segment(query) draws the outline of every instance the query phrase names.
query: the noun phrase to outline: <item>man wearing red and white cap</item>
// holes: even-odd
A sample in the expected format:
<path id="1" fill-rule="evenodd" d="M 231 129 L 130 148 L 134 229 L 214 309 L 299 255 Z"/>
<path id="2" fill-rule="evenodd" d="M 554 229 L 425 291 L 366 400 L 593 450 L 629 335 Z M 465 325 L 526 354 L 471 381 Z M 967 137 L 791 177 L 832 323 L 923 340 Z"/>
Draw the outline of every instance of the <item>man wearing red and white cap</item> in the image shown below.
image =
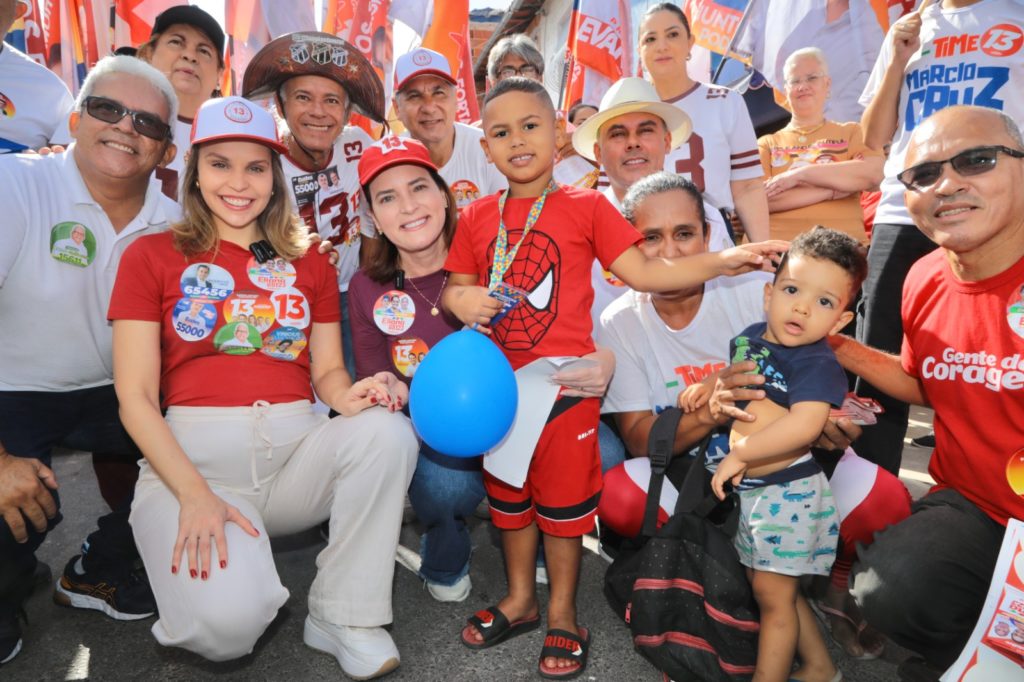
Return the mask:
<path id="1" fill-rule="evenodd" d="M 458 206 L 462 208 L 476 199 L 507 187 L 507 183 L 496 167 L 488 163 L 479 142 L 483 135 L 481 130 L 456 122 L 457 100 L 456 83 L 447 60 L 443 55 L 425 48 L 419 48 L 399 57 L 395 67 L 395 104 L 399 118 L 410 136 L 424 144 L 430 152 L 431 159 L 453 192 Z"/>
<path id="2" fill-rule="evenodd" d="M 15 20 L 25 15 L 30 6 L 23 0 L 0 0 L 0 154 L 21 152 L 27 149 L 35 149 L 52 144 L 67 144 L 70 140 L 67 123 L 74 102 L 68 89 L 58 76 L 3 40 Z"/>

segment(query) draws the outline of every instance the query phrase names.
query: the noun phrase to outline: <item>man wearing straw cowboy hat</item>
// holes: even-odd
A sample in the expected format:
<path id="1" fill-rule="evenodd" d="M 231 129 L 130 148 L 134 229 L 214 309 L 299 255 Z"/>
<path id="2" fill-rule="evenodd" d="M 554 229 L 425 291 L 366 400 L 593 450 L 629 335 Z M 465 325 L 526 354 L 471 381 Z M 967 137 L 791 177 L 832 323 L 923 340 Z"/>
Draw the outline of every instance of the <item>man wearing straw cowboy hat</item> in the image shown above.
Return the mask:
<path id="1" fill-rule="evenodd" d="M 661 101 L 653 85 L 641 78 L 627 77 L 614 83 L 601 100 L 598 113 L 589 118 L 574 131 L 572 141 L 575 150 L 583 157 L 601 164 L 611 184 L 603 191 L 608 200 L 621 211 L 623 198 L 631 185 L 645 176 L 664 170 L 667 153 L 687 141 L 692 131 L 692 124 L 687 114 L 677 107 Z M 615 298 L 626 291 L 624 285 L 608 273 L 603 272 L 595 261 L 592 279 L 595 291 L 595 302 L 592 312 L 595 318 L 595 330 L 600 312 Z M 705 209 L 710 226 L 709 251 L 716 251 L 733 246 L 724 222 L 718 210 L 705 201 Z"/>
<path id="2" fill-rule="evenodd" d="M 288 127 L 282 137 L 289 150 L 282 157 L 282 166 L 287 178 L 293 205 L 310 229 L 334 245 L 339 255 L 338 282 L 341 293 L 345 363 L 350 372 L 354 372 L 347 308 L 347 292 L 350 280 L 359 266 L 361 240 L 357 165 L 364 149 L 374 142 L 361 128 L 347 125 L 351 113 L 355 112 L 379 123 L 385 122 L 383 86 L 371 65 L 354 46 L 330 34 L 314 32 L 296 32 L 279 37 L 266 45 L 250 61 L 243 78 L 243 95 L 250 99 L 271 98 Z M 320 175 L 339 178 L 336 183 L 317 183 Z"/>

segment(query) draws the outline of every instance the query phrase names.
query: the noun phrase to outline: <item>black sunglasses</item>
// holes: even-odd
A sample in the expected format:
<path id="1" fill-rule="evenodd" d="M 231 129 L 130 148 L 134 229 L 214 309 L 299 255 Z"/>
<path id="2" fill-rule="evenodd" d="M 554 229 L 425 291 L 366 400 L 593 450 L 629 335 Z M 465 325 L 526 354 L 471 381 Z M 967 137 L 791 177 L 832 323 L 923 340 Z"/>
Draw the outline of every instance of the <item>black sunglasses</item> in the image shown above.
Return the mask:
<path id="1" fill-rule="evenodd" d="M 915 191 L 923 191 L 935 184 L 941 178 L 943 165 L 949 163 L 956 172 L 962 176 L 972 176 L 985 173 L 995 168 L 999 152 L 1014 158 L 1024 158 L 1024 152 L 1000 145 L 972 147 L 948 159 L 922 163 L 902 171 L 897 175 L 897 179 L 909 189 Z"/>
<path id="2" fill-rule="evenodd" d="M 97 96 L 89 96 L 84 99 L 83 104 L 84 109 L 90 116 L 107 123 L 115 124 L 128 115 L 136 132 L 151 139 L 162 141 L 171 137 L 171 127 L 154 114 L 146 112 L 130 110 L 117 101 Z"/>

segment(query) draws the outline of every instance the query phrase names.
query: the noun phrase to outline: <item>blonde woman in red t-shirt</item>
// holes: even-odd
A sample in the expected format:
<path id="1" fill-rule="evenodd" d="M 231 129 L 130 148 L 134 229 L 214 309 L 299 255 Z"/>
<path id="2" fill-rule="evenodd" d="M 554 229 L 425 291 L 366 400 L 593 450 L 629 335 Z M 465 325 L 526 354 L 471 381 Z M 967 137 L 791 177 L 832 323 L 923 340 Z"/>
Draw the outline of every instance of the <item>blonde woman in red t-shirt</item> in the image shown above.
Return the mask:
<path id="1" fill-rule="evenodd" d="M 215 661 L 247 655 L 288 597 L 274 566 L 268 536 L 297 532 L 330 519 L 330 542 L 317 558 L 318 573 L 311 587 L 304 639 L 309 646 L 333 654 L 350 677 L 367 680 L 397 668 L 400 654 L 382 625 L 391 621 L 391 583 L 405 492 L 413 473 L 418 447 L 408 420 L 399 412 L 408 395 L 406 386 L 386 371 L 353 383 L 343 365 L 336 276 L 326 258 L 309 250 L 309 236 L 289 206 L 273 119 L 267 112 L 239 97 L 210 100 L 199 109 L 184 177 L 184 220 L 167 233 L 140 238 L 123 255 L 108 314 L 113 323 L 115 379 L 123 423 L 145 456 L 130 520 L 161 614 L 152 631 L 161 644 L 189 649 Z M 333 419 L 312 410 L 313 388 L 322 401 L 341 414 Z M 201 286 L 194 279 L 200 266 L 209 273 Z M 253 317 L 271 321 L 269 325 L 251 325 Z"/>

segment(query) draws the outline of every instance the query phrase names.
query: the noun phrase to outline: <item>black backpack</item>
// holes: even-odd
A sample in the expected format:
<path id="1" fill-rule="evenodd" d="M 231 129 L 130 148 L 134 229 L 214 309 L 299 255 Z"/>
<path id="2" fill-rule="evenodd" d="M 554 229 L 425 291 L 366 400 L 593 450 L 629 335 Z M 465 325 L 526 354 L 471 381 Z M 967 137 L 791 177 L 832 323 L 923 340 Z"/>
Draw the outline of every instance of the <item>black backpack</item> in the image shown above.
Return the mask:
<path id="1" fill-rule="evenodd" d="M 652 429 L 648 445 L 652 471 L 641 537 L 633 541 L 632 549 L 626 545 L 606 572 L 605 594 L 613 609 L 629 624 L 635 648 L 675 682 L 749 680 L 756 665 L 759 615 L 744 566 L 739 563 L 728 528 L 735 530 L 739 502 L 734 493 L 721 502 L 710 492 L 709 479 L 703 461 L 710 435 L 702 444 L 683 481 L 674 513 L 661 529 L 656 529 L 658 503 L 681 413 L 676 407 L 660 413 Z"/>

